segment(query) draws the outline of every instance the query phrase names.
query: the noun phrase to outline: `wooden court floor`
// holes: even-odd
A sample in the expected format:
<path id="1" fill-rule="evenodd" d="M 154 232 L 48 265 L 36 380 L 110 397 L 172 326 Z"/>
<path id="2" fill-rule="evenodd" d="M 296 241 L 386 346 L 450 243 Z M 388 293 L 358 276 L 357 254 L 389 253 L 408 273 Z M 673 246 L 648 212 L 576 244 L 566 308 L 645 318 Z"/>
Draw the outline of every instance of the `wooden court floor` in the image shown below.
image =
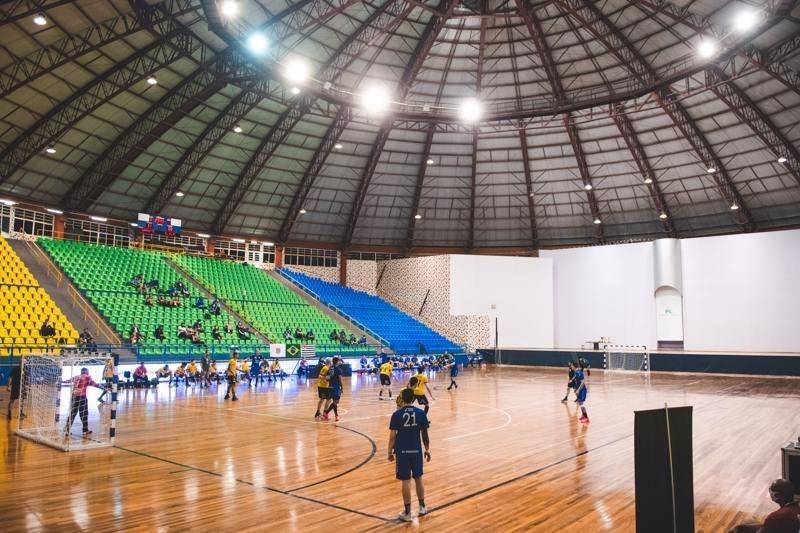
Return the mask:
<path id="1" fill-rule="evenodd" d="M 118 440 L 116 448 L 66 454 L 13 436 L 10 429 L 1 432 L 0 515 L 2 531 L 256 531 L 543 531 L 634 531 L 633 409 L 694 405 L 696 531 L 719 532 L 740 521 L 763 518 L 773 507 L 767 495 L 768 483 L 780 474 L 780 447 L 796 435 L 800 380 L 653 374 L 648 386 L 639 376 L 607 376 L 595 371 L 589 380 L 589 427 L 578 424 L 575 403 L 561 404 L 566 379 L 564 370 L 498 367 L 465 370 L 459 378 L 460 389 L 448 392 L 446 375 L 431 376 L 436 399 L 430 410 L 433 460 L 425 466 L 426 500 L 431 514 L 406 525 L 394 520 L 403 503 L 392 465 L 387 461 L 388 421 L 395 403 L 377 400 L 378 382 L 374 377 L 355 376 L 346 382 L 341 423 L 314 422 L 315 382 L 289 380 L 248 390 L 241 385 L 239 403 L 224 402 L 221 391 L 189 388 L 121 392 Z"/>

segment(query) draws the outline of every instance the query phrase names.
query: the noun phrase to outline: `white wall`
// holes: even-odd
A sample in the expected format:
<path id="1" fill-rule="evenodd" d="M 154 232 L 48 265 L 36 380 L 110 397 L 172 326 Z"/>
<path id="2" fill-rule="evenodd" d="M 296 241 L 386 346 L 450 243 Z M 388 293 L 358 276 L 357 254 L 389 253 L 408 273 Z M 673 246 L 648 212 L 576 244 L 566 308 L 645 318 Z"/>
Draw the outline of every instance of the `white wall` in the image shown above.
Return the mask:
<path id="1" fill-rule="evenodd" d="M 716 350 L 800 352 L 800 230 L 713 237 L 682 240 L 684 299 L 685 350 Z"/>
<path id="2" fill-rule="evenodd" d="M 609 337 L 612 343 L 656 346 L 653 264 L 652 243 L 635 243 L 633 244 L 541 251 L 540 257 L 553 259 L 554 284 L 555 348 L 579 348 L 583 343 L 603 337 Z"/>
<path id="3" fill-rule="evenodd" d="M 499 319 L 499 345 L 506 348 L 539 347 L 553 347 L 553 267 L 551 259 L 514 257 L 453 255 L 450 258 L 450 312 L 455 315 L 487 315 L 491 317 L 491 338 L 494 339 L 494 316 Z"/>

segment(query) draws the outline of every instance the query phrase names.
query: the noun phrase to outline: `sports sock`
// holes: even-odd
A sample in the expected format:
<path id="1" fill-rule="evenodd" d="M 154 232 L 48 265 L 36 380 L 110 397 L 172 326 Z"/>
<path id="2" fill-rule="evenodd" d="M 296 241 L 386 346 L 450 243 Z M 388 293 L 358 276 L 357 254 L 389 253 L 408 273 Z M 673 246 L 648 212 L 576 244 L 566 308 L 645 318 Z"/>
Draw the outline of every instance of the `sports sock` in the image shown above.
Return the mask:
<path id="1" fill-rule="evenodd" d="M 411 512 L 411 504 L 404 504 L 405 514 L 410 514 Z"/>
<path id="2" fill-rule="evenodd" d="M 581 407 L 581 410 L 584 417 L 588 417 L 585 407 Z"/>
<path id="3" fill-rule="evenodd" d="M 332 406 L 335 416 L 339 417 L 338 416 L 338 406 L 335 404 L 332 405 Z"/>
<path id="4" fill-rule="evenodd" d="M 418 502 L 419 500 L 419 505 L 422 507 L 426 506 L 425 505 L 424 499 L 419 499 Z"/>

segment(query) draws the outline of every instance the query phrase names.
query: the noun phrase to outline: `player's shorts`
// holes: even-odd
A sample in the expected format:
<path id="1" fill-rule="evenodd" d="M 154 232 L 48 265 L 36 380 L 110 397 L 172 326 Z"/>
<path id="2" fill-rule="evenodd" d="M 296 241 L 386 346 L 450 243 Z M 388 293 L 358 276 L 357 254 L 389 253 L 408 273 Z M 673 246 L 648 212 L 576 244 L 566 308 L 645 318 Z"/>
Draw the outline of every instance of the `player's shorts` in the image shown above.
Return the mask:
<path id="1" fill-rule="evenodd" d="M 338 401 L 341 397 L 341 388 L 338 387 L 334 387 L 329 389 L 330 399 Z"/>
<path id="2" fill-rule="evenodd" d="M 226 374 L 226 378 L 228 383 L 232 385 L 236 385 L 237 376 L 233 375 Z"/>
<path id="3" fill-rule="evenodd" d="M 577 402 L 578 402 L 582 403 L 586 401 L 587 397 L 588 390 L 584 387 L 578 394 L 577 398 Z"/>
<path id="4" fill-rule="evenodd" d="M 389 375 L 384 374 L 380 374 L 380 384 L 383 385 L 387 385 L 385 386 L 391 385 L 391 380 Z"/>
<path id="5" fill-rule="evenodd" d="M 396 464 L 396 478 L 399 480 L 408 480 L 412 478 L 420 478 L 423 474 L 423 455 L 421 451 L 417 451 L 412 453 L 405 453 L 401 452 L 397 453 L 395 458 Z"/>
<path id="6" fill-rule="evenodd" d="M 425 395 L 415 395 L 415 400 L 421 405 L 429 405 L 429 401 Z"/>
<path id="7" fill-rule="evenodd" d="M 331 389 L 329 388 L 322 388 L 318 387 L 318 395 L 319 399 L 328 400 L 328 399 L 332 399 L 331 394 Z"/>

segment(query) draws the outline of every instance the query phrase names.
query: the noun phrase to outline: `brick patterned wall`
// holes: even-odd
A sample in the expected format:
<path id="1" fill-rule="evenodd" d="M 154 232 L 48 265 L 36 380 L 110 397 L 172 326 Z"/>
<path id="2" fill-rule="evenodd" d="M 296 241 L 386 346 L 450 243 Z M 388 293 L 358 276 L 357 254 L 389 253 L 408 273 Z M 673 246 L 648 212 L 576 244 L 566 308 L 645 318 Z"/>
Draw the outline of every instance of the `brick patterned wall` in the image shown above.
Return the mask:
<path id="1" fill-rule="evenodd" d="M 458 342 L 466 345 L 471 349 L 491 346 L 490 321 L 489 316 L 454 316 L 450 314 L 450 263 L 449 256 L 442 256 L 396 259 L 378 262 L 377 275 L 385 268 L 377 293 L 413 316 Z M 428 296 L 422 315 L 418 314 L 424 300 L 427 292 Z"/>
<path id="2" fill-rule="evenodd" d="M 378 264 L 376 261 L 361 260 L 348 260 L 347 265 L 347 286 L 357 290 L 365 291 L 371 294 L 376 294 L 375 287 L 377 282 Z"/>

